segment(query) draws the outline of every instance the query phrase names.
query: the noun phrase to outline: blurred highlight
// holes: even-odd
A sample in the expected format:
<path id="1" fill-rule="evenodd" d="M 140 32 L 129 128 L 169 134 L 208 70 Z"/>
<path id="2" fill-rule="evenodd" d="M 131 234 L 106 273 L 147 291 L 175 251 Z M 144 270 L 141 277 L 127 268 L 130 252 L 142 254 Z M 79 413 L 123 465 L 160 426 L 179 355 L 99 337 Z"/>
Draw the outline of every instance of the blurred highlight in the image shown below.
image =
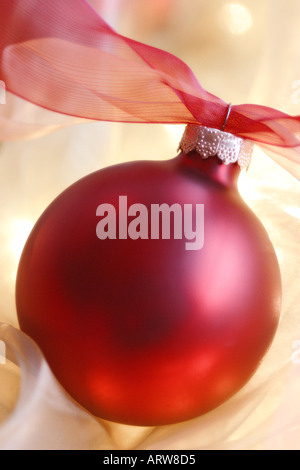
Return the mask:
<path id="1" fill-rule="evenodd" d="M 6 364 L 6 346 L 4 341 L 0 340 L 0 365 L 2 365 Z"/>
<path id="2" fill-rule="evenodd" d="M 253 19 L 250 11 L 243 5 L 236 3 L 226 3 L 222 8 L 220 18 L 223 26 L 231 33 L 235 35 L 241 35 L 245 33 L 252 27 L 253 23 Z"/>
<path id="3" fill-rule="evenodd" d="M 0 104 L 6 104 L 6 89 L 5 82 L 1 80 L 0 81 Z"/>
<path id="4" fill-rule="evenodd" d="M 24 246 L 29 235 L 34 225 L 33 221 L 26 219 L 16 219 L 11 222 L 11 230 L 12 236 L 10 240 L 10 249 L 16 261 L 18 262 L 22 253 Z"/>

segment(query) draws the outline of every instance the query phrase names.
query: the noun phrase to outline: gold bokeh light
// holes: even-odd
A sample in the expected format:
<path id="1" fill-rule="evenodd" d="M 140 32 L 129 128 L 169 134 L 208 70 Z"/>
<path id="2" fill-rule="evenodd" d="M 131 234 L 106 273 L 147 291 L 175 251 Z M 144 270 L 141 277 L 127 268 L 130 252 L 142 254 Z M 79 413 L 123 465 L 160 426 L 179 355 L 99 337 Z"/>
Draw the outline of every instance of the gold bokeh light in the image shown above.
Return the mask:
<path id="1" fill-rule="evenodd" d="M 253 19 L 251 13 L 248 8 L 241 4 L 237 3 L 226 3 L 221 10 L 220 18 L 222 26 L 226 28 L 229 32 L 235 35 L 241 35 L 245 33 L 252 27 L 253 23 Z"/>

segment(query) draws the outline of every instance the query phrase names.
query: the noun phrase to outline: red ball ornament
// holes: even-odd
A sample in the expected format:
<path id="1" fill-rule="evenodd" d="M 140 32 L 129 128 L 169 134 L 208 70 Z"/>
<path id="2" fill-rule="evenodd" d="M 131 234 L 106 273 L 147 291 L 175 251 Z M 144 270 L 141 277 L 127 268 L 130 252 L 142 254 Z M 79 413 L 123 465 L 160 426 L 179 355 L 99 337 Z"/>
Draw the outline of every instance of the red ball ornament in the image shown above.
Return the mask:
<path id="1" fill-rule="evenodd" d="M 280 308 L 281 284 L 278 264 L 273 247 L 262 224 L 240 197 L 236 185 L 240 169 L 238 163 L 225 164 L 216 155 L 206 159 L 205 150 L 198 145 L 198 152 L 187 149 L 173 160 L 126 163 L 101 170 L 82 179 L 63 192 L 47 209 L 39 219 L 28 240 L 21 258 L 17 278 L 16 301 L 21 329 L 36 340 L 59 381 L 76 400 L 94 414 L 108 420 L 135 425 L 164 425 L 194 418 L 218 406 L 239 390 L 254 373 L 271 343 L 278 323 Z M 164 209 L 158 219 L 153 215 L 159 206 L 165 204 Z"/>

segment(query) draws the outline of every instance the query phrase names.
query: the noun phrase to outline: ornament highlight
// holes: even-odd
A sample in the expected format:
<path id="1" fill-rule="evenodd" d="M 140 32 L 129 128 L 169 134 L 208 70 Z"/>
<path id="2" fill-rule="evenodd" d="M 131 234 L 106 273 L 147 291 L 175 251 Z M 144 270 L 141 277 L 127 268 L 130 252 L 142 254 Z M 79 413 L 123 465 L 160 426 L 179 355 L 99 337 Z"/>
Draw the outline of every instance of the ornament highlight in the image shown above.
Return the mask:
<path id="1" fill-rule="evenodd" d="M 238 391 L 253 375 L 270 345 L 275 334 L 280 314 L 281 287 L 279 268 L 274 249 L 262 224 L 240 197 L 236 184 L 240 169 L 237 162 L 226 164 L 216 155 L 203 159 L 194 148 L 168 161 L 147 161 L 121 164 L 98 171 L 82 179 L 63 192 L 44 212 L 33 229 L 22 254 L 17 277 L 16 302 L 21 329 L 36 340 L 58 379 L 69 393 L 93 414 L 108 420 L 135 425 L 164 425 L 194 418 L 220 405 Z M 126 195 L 128 207 L 141 203 L 147 210 L 149 227 L 152 204 L 184 207 L 190 204 L 194 223 L 197 205 L 204 205 L 204 244 L 200 250 L 186 250 L 184 237 L 163 239 L 161 224 L 158 239 L 119 237 L 119 195 Z M 116 238 L 98 239 L 95 229 L 99 220 L 96 209 L 103 203 L 112 205 L 116 211 Z M 170 231 L 175 234 L 175 216 L 170 216 Z M 128 223 L 136 218 L 136 213 L 128 216 Z"/>

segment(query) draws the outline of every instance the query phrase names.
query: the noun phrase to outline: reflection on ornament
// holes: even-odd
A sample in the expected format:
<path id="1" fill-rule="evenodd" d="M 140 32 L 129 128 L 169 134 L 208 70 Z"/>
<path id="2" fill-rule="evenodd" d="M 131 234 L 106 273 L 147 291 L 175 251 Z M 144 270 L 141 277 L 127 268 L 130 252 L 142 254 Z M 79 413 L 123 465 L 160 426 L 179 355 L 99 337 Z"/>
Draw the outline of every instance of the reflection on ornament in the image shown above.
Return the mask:
<path id="1" fill-rule="evenodd" d="M 229 31 L 231 33 L 235 35 L 241 35 L 245 33 L 252 27 L 253 23 L 251 12 L 245 6 L 238 3 L 227 3 L 222 7 L 220 15 L 220 19 L 222 23 Z"/>

